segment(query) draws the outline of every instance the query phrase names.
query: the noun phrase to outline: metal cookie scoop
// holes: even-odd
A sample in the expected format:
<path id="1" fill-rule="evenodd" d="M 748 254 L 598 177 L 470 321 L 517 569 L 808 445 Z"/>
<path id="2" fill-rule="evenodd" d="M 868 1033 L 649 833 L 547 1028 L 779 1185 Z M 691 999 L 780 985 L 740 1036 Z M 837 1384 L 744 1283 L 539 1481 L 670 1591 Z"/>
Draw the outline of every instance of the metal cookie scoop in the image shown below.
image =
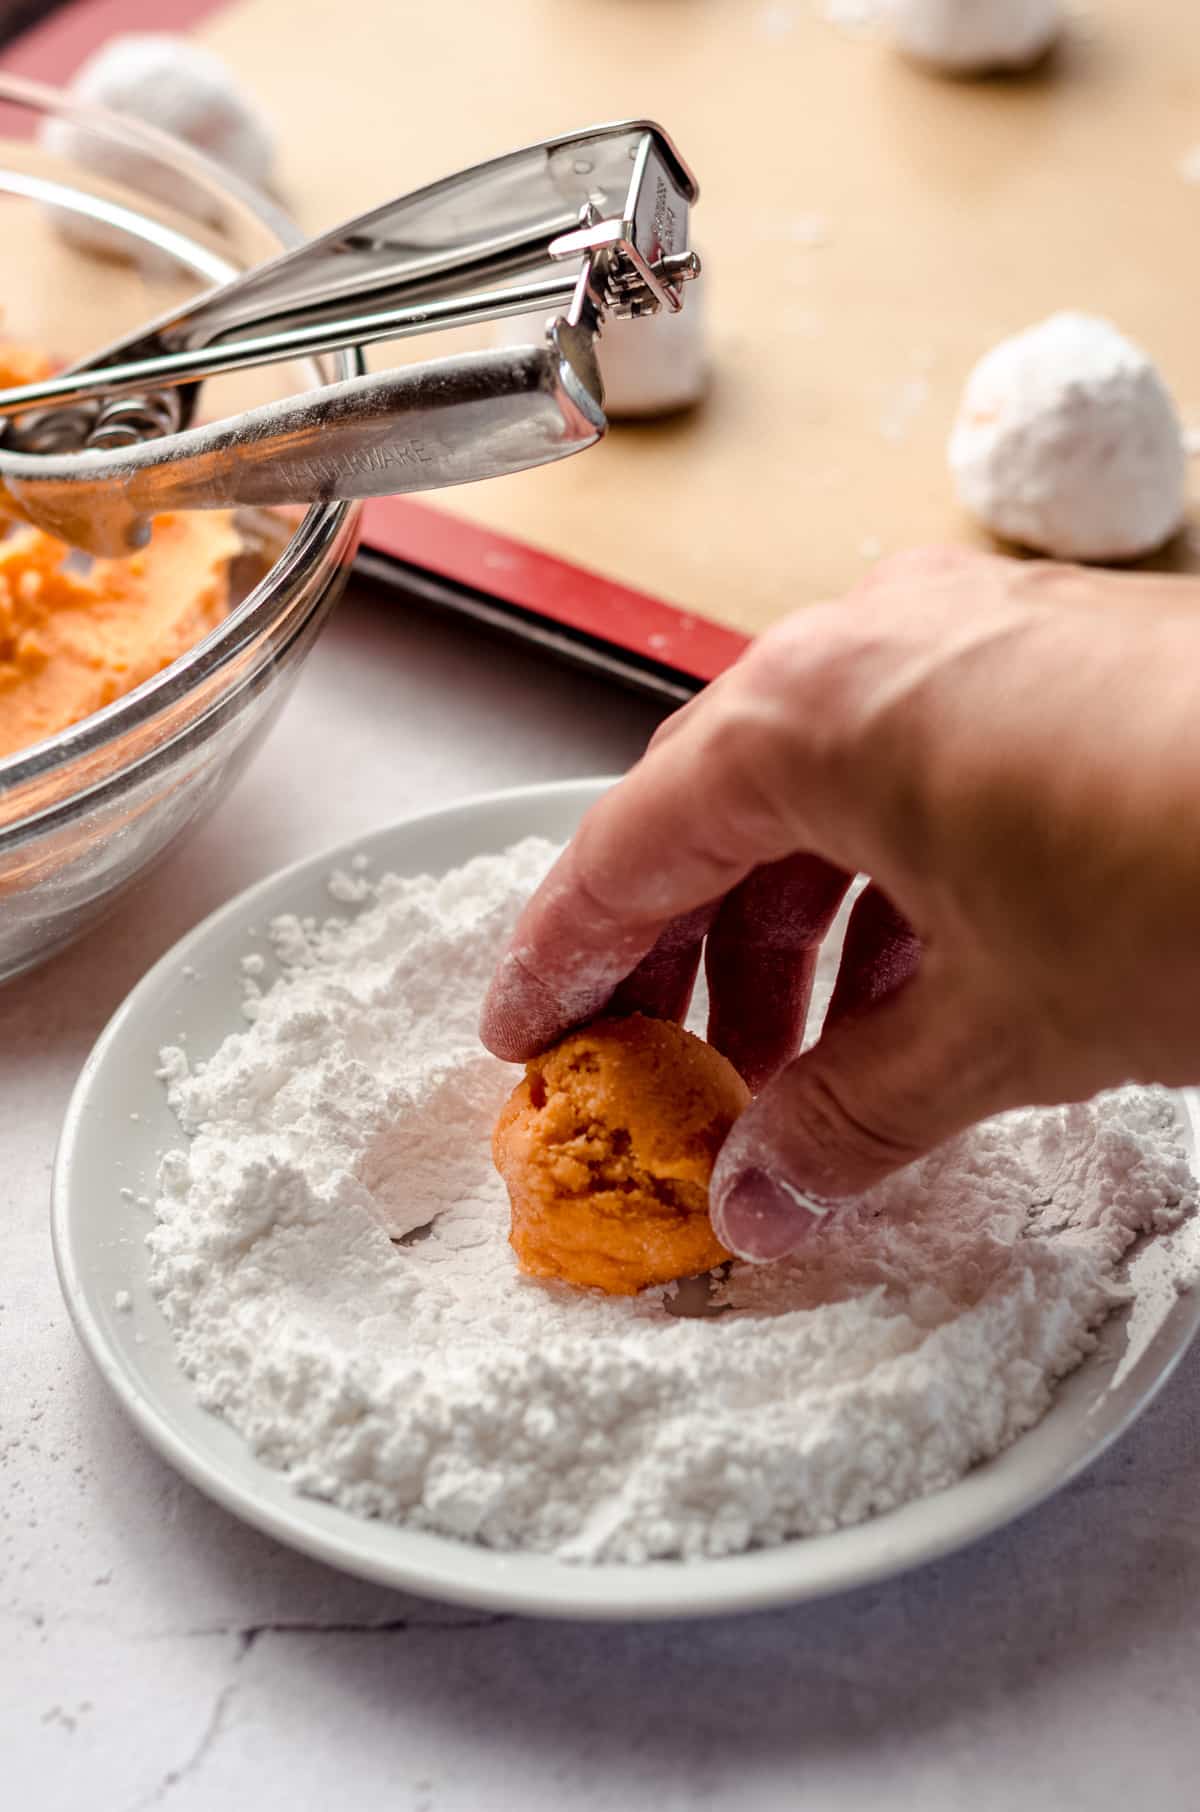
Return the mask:
<path id="1" fill-rule="evenodd" d="M 476 166 L 361 216 L 230 283 L 65 372 L 34 385 L 0 391 L 0 513 L 28 521 L 96 555 L 125 554 L 145 541 L 152 515 L 167 510 L 317 502 L 421 491 L 498 476 L 567 456 L 599 440 L 607 425 L 594 346 L 607 315 L 645 315 L 682 306 L 683 283 L 700 269 L 687 244 L 689 211 L 699 192 L 692 174 L 659 126 L 633 120 L 556 138 Z M 459 355 L 343 381 L 209 425 L 192 427 L 201 382 L 218 373 L 540 309 L 549 316 L 543 344 Z"/>

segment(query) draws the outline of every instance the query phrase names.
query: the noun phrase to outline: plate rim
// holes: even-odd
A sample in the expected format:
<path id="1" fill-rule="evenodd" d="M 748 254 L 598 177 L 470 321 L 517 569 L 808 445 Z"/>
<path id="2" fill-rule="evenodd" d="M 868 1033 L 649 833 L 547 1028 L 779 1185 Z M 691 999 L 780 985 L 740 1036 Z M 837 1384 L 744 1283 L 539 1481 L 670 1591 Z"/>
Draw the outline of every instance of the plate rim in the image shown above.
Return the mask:
<path id="1" fill-rule="evenodd" d="M 217 932 L 240 921 L 249 924 L 263 901 L 373 848 L 432 825 L 551 801 L 576 803 L 581 813 L 616 781 L 608 776 L 537 783 L 482 793 L 384 823 L 271 871 L 214 909 L 157 959 L 118 1005 L 95 1041 L 71 1091 L 53 1161 L 51 1184 L 51 1242 L 60 1289 L 76 1334 L 122 1409 L 151 1447 L 200 1491 L 244 1522 L 312 1558 L 380 1584 L 462 1606 L 545 1617 L 599 1620 L 688 1618 L 743 1612 L 823 1599 L 890 1579 L 962 1550 L 1032 1511 L 1079 1476 L 1121 1438 L 1166 1385 L 1200 1329 L 1200 1288 L 1180 1298 L 1171 1311 L 1181 1322 L 1166 1353 L 1150 1364 L 1167 1331 L 1161 1325 L 1130 1368 L 1123 1406 L 1066 1466 L 1039 1474 L 1028 1487 L 991 1497 L 971 1485 L 1044 1427 L 1094 1356 L 1057 1384 L 1051 1407 L 1035 1427 L 952 1486 L 843 1529 L 719 1559 L 575 1564 L 541 1554 L 502 1552 L 427 1531 L 366 1519 L 290 1490 L 282 1473 L 259 1462 L 245 1444 L 237 1476 L 212 1457 L 137 1385 L 127 1359 L 116 1351 L 96 1311 L 73 1231 L 74 1161 L 95 1080 L 170 973 L 177 975 Z M 259 1471 L 289 1492 L 284 1504 L 274 1503 L 254 1486 Z M 970 1507 L 956 1523 L 936 1514 L 957 1492 Z M 1200 1124 L 1197 1100 L 1183 1091 L 1194 1131 Z M 365 1531 L 399 1552 L 380 1556 Z M 175 1381 L 190 1397 L 192 1384 L 176 1365 Z M 930 1506 L 939 1530 L 919 1532 Z"/>

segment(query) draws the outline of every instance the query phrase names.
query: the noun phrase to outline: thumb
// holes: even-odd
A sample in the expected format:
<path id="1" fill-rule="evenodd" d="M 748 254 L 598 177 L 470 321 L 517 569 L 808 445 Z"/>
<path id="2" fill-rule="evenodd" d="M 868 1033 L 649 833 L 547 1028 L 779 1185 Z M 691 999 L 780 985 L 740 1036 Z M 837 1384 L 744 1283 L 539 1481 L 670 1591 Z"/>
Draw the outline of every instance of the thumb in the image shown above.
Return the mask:
<path id="1" fill-rule="evenodd" d="M 737 1255 L 752 1262 L 771 1262 L 803 1247 L 826 1214 L 847 1205 L 876 1183 L 971 1124 L 1020 1100 L 1010 1020 L 965 1000 L 925 963 L 914 978 L 876 1007 L 838 1020 L 810 1051 L 784 1068 L 735 1122 L 715 1165 L 710 1192 L 712 1221 L 719 1240 Z"/>

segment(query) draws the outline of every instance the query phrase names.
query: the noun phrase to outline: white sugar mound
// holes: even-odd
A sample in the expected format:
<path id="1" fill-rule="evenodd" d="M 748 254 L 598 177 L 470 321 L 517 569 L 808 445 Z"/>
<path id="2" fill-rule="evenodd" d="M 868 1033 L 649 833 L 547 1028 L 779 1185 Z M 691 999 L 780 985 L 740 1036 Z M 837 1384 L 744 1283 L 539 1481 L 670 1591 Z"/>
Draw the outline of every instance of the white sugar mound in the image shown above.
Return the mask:
<path id="1" fill-rule="evenodd" d="M 275 155 L 274 133 L 265 116 L 218 56 L 187 39 L 167 33 L 132 33 L 114 37 L 81 66 L 70 86 L 70 96 L 161 129 L 206 155 L 256 188 L 268 186 Z M 195 219 L 216 221 L 210 202 L 198 185 L 132 146 L 123 146 L 73 120 L 48 118 L 40 136 L 48 152 L 132 192 L 122 202 L 135 208 L 144 196 Z M 130 240 L 106 224 L 60 209 L 52 215 L 59 230 L 77 246 L 112 256 L 130 255 Z"/>
<path id="2" fill-rule="evenodd" d="M 1085 1106 L 1005 1116 L 954 1142 L 823 1226 L 809 1257 L 769 1268 L 736 1267 L 712 1285 L 715 1317 L 683 1320 L 669 1291 L 614 1299 L 522 1278 L 507 1244 L 508 1201 L 490 1162 L 490 1128 L 516 1073 L 481 1050 L 474 1027 L 486 980 L 525 899 L 555 852 L 530 840 L 436 879 L 335 876 L 333 890 L 349 916 L 325 925 L 284 917 L 272 926 L 273 964 L 253 950 L 245 964 L 248 1024 L 195 1067 L 179 1047 L 164 1052 L 163 1071 L 183 1139 L 162 1163 L 150 1250 L 151 1282 L 197 1394 L 298 1490 L 366 1515 L 486 1544 L 588 1562 L 719 1555 L 833 1529 L 947 1486 L 1035 1423 L 1120 1296 L 1115 1269 L 1137 1234 L 1172 1227 L 1193 1206 L 1193 1184 L 1168 1097 L 1129 1090 Z"/>
<path id="3" fill-rule="evenodd" d="M 613 420 L 658 416 L 682 411 L 702 400 L 708 385 L 710 366 L 707 339 L 705 298 L 708 279 L 703 275 L 685 285 L 682 309 L 674 313 L 664 308 L 654 315 L 630 318 L 607 317 L 595 349 L 603 385 L 605 413 Z M 509 318 L 495 323 L 494 341 L 503 346 L 541 343 L 548 317 L 544 314 Z"/>
<path id="4" fill-rule="evenodd" d="M 1058 37 L 1064 21 L 1060 0 L 889 0 L 887 16 L 895 43 L 908 54 L 943 69 L 963 73 L 1028 67 L 1042 57 Z"/>
<path id="5" fill-rule="evenodd" d="M 993 347 L 968 377 L 949 445 L 949 462 L 961 500 L 993 533 L 1053 556 L 1089 562 L 1134 558 L 1160 547 L 1182 525 L 1187 462 L 1183 426 L 1167 386 L 1149 356 L 1104 319 L 1065 311 Z"/>

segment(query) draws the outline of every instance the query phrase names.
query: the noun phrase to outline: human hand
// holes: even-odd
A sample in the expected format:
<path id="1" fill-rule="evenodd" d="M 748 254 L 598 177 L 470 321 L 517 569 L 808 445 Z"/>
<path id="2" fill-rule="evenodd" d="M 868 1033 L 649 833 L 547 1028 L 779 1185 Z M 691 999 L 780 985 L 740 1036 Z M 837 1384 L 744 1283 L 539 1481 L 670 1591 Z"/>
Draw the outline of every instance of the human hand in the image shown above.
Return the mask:
<path id="1" fill-rule="evenodd" d="M 1079 1099 L 1128 1079 L 1178 1084 L 1200 1075 L 1200 583 L 1180 578 L 1102 572 L 934 549 L 886 560 L 846 601 L 802 609 L 761 638 L 738 664 L 662 726 L 639 765 L 596 806 L 525 910 L 489 991 L 481 1031 L 497 1056 L 523 1061 L 602 1009 L 683 1016 L 704 949 L 710 997 L 709 1035 L 759 1093 L 727 1138 L 711 1182 L 712 1221 L 723 1243 L 747 1259 L 770 1260 L 800 1247 L 825 1213 L 975 1121 L 1016 1104 Z M 818 949 L 854 874 L 873 879 L 853 908 L 834 994 L 818 1044 L 797 1058 Z"/>

